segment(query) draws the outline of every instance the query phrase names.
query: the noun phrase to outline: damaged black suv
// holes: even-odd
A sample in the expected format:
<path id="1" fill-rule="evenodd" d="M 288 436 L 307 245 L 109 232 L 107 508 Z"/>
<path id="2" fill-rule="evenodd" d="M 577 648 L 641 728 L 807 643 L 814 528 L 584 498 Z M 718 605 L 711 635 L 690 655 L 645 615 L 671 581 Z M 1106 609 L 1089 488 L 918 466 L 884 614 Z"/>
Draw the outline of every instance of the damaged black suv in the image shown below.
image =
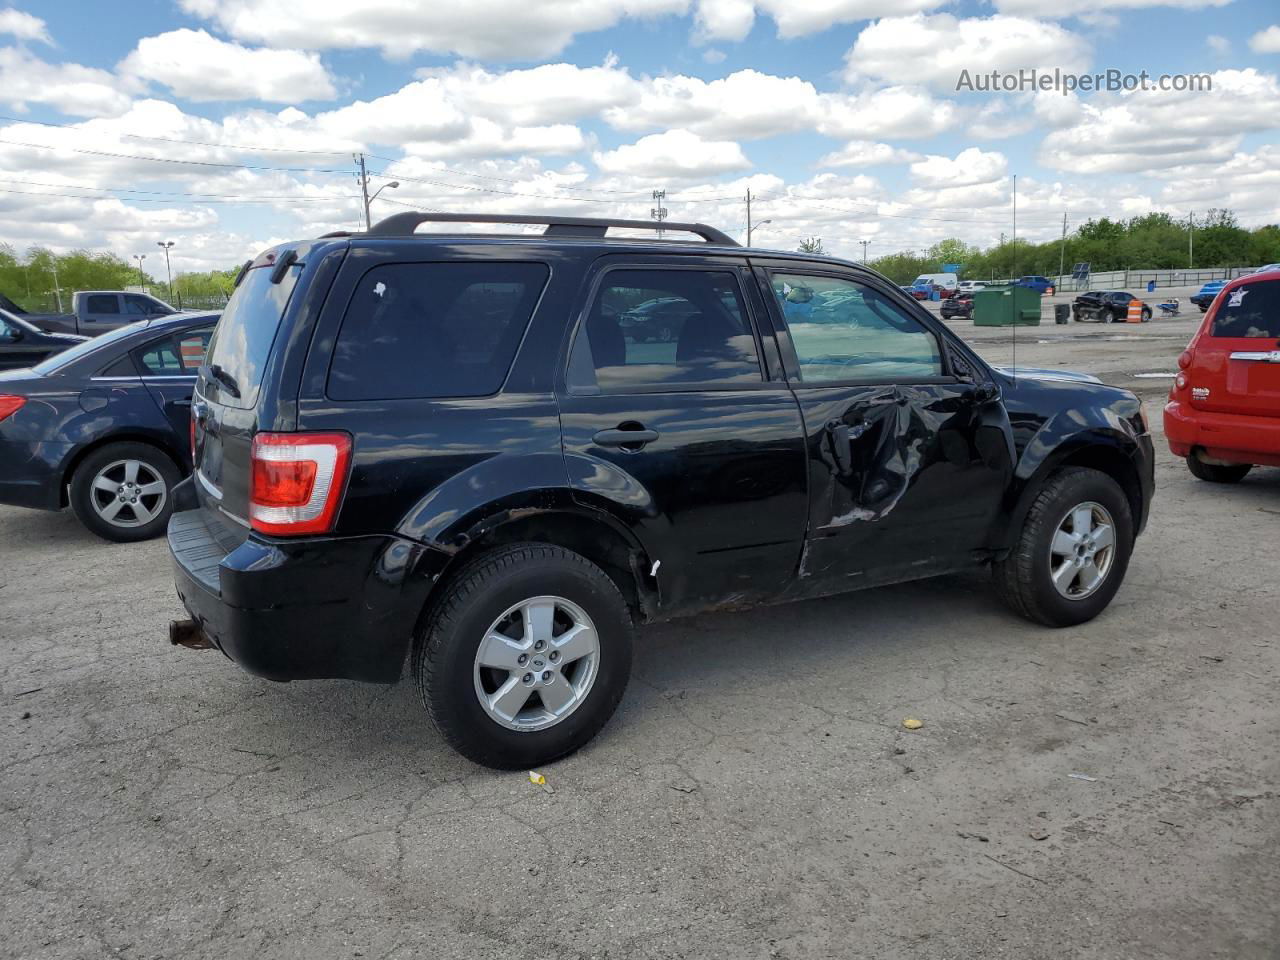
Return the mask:
<path id="1" fill-rule="evenodd" d="M 430 715 L 447 742 L 477 762 L 498 767 L 534 766 L 580 747 L 604 725 L 621 699 L 631 669 L 633 625 L 720 607 L 787 601 L 987 565 L 998 590 L 1019 614 L 1047 626 L 1077 625 L 1101 613 L 1119 588 L 1153 494 L 1153 448 L 1139 399 L 1084 375 L 993 368 L 887 279 L 853 262 L 745 248 L 703 224 L 403 213 L 360 233 L 281 245 L 244 267 L 213 339 L 192 400 L 194 476 L 180 487 L 168 534 L 179 594 L 192 619 L 172 624 L 173 642 L 218 648 L 249 671 L 269 679 L 342 678 L 392 683 L 408 660 Z M 426 220 L 546 225 L 539 234 L 414 233 Z"/>

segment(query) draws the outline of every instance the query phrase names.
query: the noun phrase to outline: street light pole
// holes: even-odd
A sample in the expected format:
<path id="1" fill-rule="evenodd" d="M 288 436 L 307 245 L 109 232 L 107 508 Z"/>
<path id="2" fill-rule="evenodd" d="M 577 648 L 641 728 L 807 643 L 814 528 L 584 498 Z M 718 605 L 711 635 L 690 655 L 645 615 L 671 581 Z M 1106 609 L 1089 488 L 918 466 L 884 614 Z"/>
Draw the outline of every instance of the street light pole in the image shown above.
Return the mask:
<path id="1" fill-rule="evenodd" d="M 394 189 L 400 186 L 399 181 L 391 181 L 378 188 L 366 201 L 366 210 L 365 208 L 367 229 L 371 223 L 370 207 L 372 203 L 382 191 L 389 188 Z"/>
<path id="2" fill-rule="evenodd" d="M 173 299 L 173 288 L 172 275 L 170 261 L 170 249 L 175 245 L 175 241 L 157 241 L 157 245 L 164 249 L 166 260 L 166 268 L 168 280 L 168 296 L 171 303 Z"/>
<path id="3" fill-rule="evenodd" d="M 142 262 L 146 257 L 145 253 L 144 255 L 133 255 L 138 264 L 139 276 L 139 284 L 145 288 L 145 279 L 143 271 Z"/>
<path id="4" fill-rule="evenodd" d="M 865 264 L 867 261 L 867 247 L 871 241 L 867 240 L 861 240 L 857 241 L 862 245 L 862 262 Z"/>
<path id="5" fill-rule="evenodd" d="M 753 230 L 757 229 L 773 222 L 772 219 L 765 219 L 748 227 L 747 246 L 750 247 L 752 242 L 751 237 Z"/>

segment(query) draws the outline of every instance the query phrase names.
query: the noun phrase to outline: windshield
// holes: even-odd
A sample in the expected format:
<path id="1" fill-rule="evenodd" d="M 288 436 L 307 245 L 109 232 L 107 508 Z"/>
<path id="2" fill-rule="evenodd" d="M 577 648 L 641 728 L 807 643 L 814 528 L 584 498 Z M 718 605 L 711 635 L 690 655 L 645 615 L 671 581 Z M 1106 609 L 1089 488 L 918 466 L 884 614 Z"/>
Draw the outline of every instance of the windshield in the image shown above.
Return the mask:
<path id="1" fill-rule="evenodd" d="M 126 326 L 120 327 L 94 338 L 77 344 L 35 365 L 32 369 L 37 373 L 43 375 L 50 375 L 87 355 L 121 340 L 146 327 L 150 321 L 143 320 Z"/>
<path id="2" fill-rule="evenodd" d="M 11 326 L 16 327 L 26 332 L 31 333 L 41 332 L 38 328 L 29 322 L 7 310 L 0 308 L 0 319 Z"/>

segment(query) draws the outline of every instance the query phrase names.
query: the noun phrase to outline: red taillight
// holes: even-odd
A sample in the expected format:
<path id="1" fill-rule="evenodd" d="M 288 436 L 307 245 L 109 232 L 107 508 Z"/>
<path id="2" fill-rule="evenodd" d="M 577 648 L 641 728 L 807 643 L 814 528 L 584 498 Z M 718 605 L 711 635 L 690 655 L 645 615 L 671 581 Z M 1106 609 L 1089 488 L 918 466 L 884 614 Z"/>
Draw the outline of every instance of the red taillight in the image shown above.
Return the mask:
<path id="1" fill-rule="evenodd" d="M 1180 355 L 1177 362 L 1180 369 L 1186 369 L 1190 367 L 1193 361 L 1193 356 L 1191 352 L 1185 349 Z"/>
<path id="2" fill-rule="evenodd" d="M 26 403 L 26 397 L 10 395 L 0 395 L 0 422 L 12 415 Z"/>
<path id="3" fill-rule="evenodd" d="M 351 441 L 349 435 L 338 433 L 258 433 L 253 439 L 251 456 L 250 521 L 253 528 L 261 532 L 275 534 L 294 534 L 327 532 L 332 529 L 344 490 L 351 453 Z"/>
<path id="4" fill-rule="evenodd" d="M 194 465 L 196 452 L 196 417 L 193 409 L 189 421 L 189 442 L 191 457 Z"/>

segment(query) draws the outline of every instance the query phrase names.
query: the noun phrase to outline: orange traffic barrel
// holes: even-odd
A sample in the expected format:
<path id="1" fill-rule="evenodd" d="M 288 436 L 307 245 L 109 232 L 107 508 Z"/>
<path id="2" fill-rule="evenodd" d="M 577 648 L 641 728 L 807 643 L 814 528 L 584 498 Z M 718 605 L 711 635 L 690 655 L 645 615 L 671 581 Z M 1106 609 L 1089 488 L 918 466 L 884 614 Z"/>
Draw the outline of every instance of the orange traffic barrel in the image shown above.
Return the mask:
<path id="1" fill-rule="evenodd" d="M 1126 322 L 1131 323 L 1141 323 L 1142 319 L 1142 302 L 1136 299 L 1132 299 L 1128 306 Z"/>

